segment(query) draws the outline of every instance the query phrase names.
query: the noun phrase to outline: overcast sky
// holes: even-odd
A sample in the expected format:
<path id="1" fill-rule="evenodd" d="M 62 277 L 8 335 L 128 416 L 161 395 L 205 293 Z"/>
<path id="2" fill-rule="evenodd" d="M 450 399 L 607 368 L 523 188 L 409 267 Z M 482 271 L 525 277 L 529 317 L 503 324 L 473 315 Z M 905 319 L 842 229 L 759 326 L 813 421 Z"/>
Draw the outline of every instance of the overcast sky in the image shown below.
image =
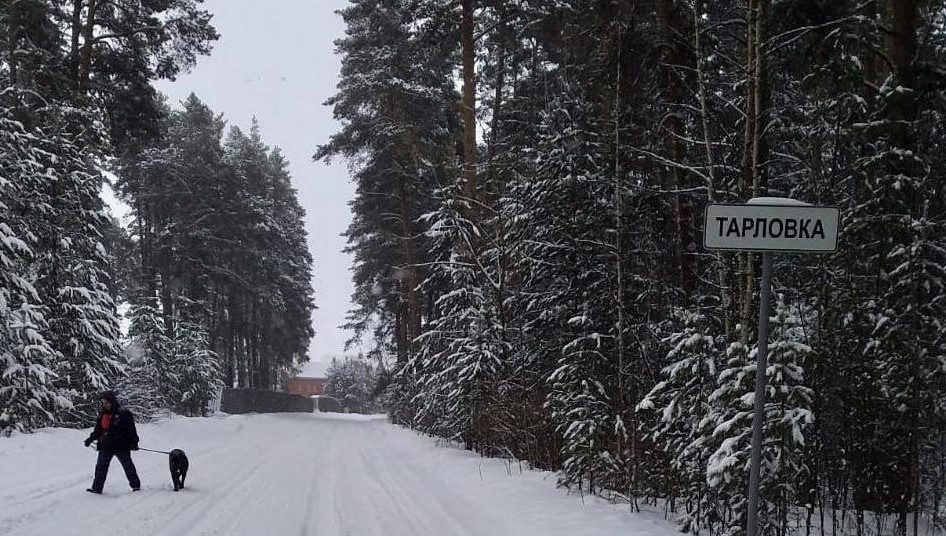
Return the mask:
<path id="1" fill-rule="evenodd" d="M 156 84 L 176 104 L 193 92 L 217 113 L 223 113 L 230 124 L 248 131 L 252 115 L 259 119 L 263 140 L 270 145 L 279 146 L 289 160 L 293 183 L 298 190 L 300 203 L 305 208 L 309 247 L 314 259 L 314 286 L 317 309 L 312 319 L 316 332 L 310 346 L 310 359 L 317 360 L 324 356 L 341 354 L 348 334 L 337 327 L 344 322 L 353 288 L 349 270 L 352 258 L 340 251 L 346 244 L 341 236 L 351 219 L 348 202 L 354 195 L 345 163 L 337 160 L 330 166 L 310 159 L 318 145 L 325 142 L 338 129 L 330 109 L 321 104 L 335 92 L 340 61 L 334 54 L 333 41 L 344 34 L 344 24 L 335 11 L 348 3 L 344 0 L 280 0 L 269 2 L 254 0 L 207 0 L 204 5 L 213 15 L 213 23 L 220 35 L 211 56 L 201 58 L 193 72 L 180 76 L 177 81 Z M 305 373 L 316 373 L 321 366 L 312 364 Z"/>

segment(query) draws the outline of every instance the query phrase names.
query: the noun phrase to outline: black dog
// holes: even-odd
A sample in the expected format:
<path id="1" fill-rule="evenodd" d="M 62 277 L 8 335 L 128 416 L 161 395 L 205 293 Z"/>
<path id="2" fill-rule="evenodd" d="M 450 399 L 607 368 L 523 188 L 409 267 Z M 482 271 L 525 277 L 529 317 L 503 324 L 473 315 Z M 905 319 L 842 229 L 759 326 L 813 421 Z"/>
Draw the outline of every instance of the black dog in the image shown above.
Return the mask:
<path id="1" fill-rule="evenodd" d="M 169 454 L 169 466 L 174 487 L 174 491 L 179 491 L 179 489 L 183 488 L 189 465 L 188 459 L 183 451 L 179 449 L 173 449 Z"/>

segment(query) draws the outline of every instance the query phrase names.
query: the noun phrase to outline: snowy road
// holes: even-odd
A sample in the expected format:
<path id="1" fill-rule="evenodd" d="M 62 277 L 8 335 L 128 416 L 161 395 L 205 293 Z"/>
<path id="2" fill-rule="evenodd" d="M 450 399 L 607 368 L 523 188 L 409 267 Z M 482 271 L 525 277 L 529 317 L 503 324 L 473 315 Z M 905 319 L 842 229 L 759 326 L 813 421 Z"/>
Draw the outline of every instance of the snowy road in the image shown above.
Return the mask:
<path id="1" fill-rule="evenodd" d="M 434 441 L 388 424 L 384 420 L 342 415 L 275 414 L 174 420 L 139 427 L 143 447 L 159 449 L 178 447 L 187 451 L 191 466 L 185 491 L 173 493 L 165 456 L 141 452 L 134 455 L 144 489 L 132 494 L 115 459 L 102 497 L 83 492 L 90 482 L 96 454 L 80 444 L 88 431 L 50 429 L 0 440 L 0 535 L 30 536 L 122 534 L 184 536 L 192 535 L 447 536 L 579 535 L 676 536 L 675 529 L 656 514 L 634 514 L 593 497 L 582 499 L 556 488 L 551 474 L 526 471 L 498 460 L 485 460 L 458 449 L 436 446 Z"/>

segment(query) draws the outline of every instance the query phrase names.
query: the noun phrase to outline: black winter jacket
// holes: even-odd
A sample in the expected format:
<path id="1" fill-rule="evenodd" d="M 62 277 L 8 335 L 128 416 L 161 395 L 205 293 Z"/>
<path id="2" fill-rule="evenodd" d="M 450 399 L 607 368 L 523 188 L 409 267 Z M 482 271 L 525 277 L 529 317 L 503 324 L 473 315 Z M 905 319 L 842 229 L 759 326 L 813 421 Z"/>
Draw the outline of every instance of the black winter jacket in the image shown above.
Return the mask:
<path id="1" fill-rule="evenodd" d="M 112 412 L 110 425 L 108 431 L 102 430 L 101 423 L 102 417 L 106 412 L 101 412 L 93 430 L 87 441 L 90 442 L 98 439 L 98 451 L 112 453 L 131 450 L 138 450 L 139 437 L 138 437 L 132 413 L 128 409 L 119 408 Z"/>

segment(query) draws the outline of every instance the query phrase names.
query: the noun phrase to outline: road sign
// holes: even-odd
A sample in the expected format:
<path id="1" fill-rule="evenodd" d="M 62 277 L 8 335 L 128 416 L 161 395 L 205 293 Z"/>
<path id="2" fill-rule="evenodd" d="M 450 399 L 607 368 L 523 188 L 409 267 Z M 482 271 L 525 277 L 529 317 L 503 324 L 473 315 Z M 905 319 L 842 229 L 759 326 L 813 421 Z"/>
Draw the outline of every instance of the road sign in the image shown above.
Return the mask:
<path id="1" fill-rule="evenodd" d="M 811 252 L 836 250 L 839 221 L 839 209 L 835 207 L 819 207 L 806 205 L 772 204 L 752 204 L 739 205 L 710 204 L 706 207 L 704 227 L 704 245 L 706 249 L 718 250 L 771 251 L 806 251 Z"/>
<path id="2" fill-rule="evenodd" d="M 712 204 L 707 206 L 704 224 L 704 247 L 713 250 L 762 251 L 762 265 L 760 303 L 758 319 L 759 329 L 756 371 L 766 371 L 773 253 L 779 251 L 822 252 L 836 250 L 839 221 L 839 209 L 835 207 L 816 207 L 791 199 L 762 197 L 750 200 L 749 204 L 739 205 Z M 756 536 L 758 528 L 758 510 L 764 400 L 767 375 L 756 373 L 755 389 L 746 535 Z"/>

